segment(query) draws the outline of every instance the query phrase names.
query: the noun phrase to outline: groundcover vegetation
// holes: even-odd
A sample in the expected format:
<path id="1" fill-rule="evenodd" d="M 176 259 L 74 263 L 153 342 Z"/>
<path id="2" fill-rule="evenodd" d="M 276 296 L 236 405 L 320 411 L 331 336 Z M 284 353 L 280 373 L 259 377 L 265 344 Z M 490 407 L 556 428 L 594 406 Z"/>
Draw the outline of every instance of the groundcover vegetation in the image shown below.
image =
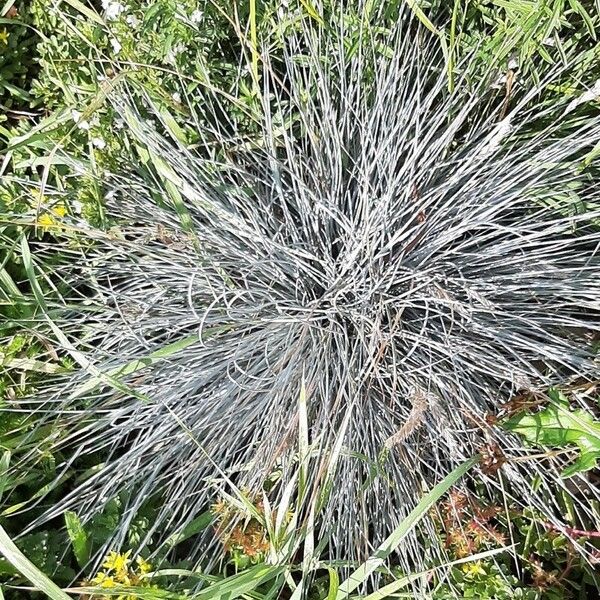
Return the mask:
<path id="1" fill-rule="evenodd" d="M 600 7 L 596 1 L 330 1 L 10 0 L 0 5 L 1 175 L 0 210 L 0 598 L 370 598 L 585 599 L 598 594 L 600 424 L 598 407 L 600 275 L 600 46 L 597 40 Z"/>

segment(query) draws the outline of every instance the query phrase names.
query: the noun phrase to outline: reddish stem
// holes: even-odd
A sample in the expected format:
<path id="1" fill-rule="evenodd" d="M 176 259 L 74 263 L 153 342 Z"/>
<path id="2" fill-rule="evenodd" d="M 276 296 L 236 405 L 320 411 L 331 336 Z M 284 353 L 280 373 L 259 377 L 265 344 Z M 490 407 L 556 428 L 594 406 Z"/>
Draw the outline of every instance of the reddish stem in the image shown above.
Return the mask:
<path id="1" fill-rule="evenodd" d="M 569 537 L 581 537 L 600 538 L 600 531 L 590 531 L 573 528 L 569 527 L 565 527 L 559 528 L 559 527 L 548 522 L 544 522 L 544 526 L 551 530 L 557 531 L 566 535 Z"/>

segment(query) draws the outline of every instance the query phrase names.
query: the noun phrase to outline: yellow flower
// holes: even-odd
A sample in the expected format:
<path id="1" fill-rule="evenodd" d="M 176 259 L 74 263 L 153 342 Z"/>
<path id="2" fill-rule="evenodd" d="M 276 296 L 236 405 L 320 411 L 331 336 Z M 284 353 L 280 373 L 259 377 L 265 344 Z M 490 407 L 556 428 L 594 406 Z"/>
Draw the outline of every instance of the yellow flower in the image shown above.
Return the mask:
<path id="1" fill-rule="evenodd" d="M 152 566 L 148 561 L 144 560 L 141 556 L 137 556 L 136 561 L 138 568 L 138 570 L 140 574 L 146 574 L 152 571 Z"/>
<path id="2" fill-rule="evenodd" d="M 65 204 L 59 203 L 54 207 L 52 208 L 52 212 L 57 216 L 61 218 L 65 217 L 67 213 L 67 211 L 64 205 Z"/>
<path id="3" fill-rule="evenodd" d="M 116 574 L 122 576 L 127 576 L 127 572 L 128 566 L 130 562 L 129 556 L 131 552 L 130 550 L 125 553 L 119 553 L 112 551 L 109 554 L 102 566 L 106 569 L 115 571 Z"/>
<path id="4" fill-rule="evenodd" d="M 54 226 L 57 223 L 51 215 L 45 213 L 45 214 L 39 216 L 38 221 L 38 225 L 42 227 L 42 228 L 46 228 Z"/>
<path id="5" fill-rule="evenodd" d="M 101 587 L 108 588 L 116 587 L 117 583 L 113 577 L 109 575 L 104 572 L 99 572 L 91 581 L 92 585 Z"/>
<path id="6" fill-rule="evenodd" d="M 481 562 L 482 561 L 476 561 L 469 563 L 465 564 L 462 568 L 466 575 L 474 577 L 478 575 L 486 575 L 486 572 Z"/>
<path id="7" fill-rule="evenodd" d="M 10 34 L 7 32 L 6 28 L 3 28 L 0 32 L 0 42 L 4 43 L 4 45 L 8 45 L 8 39 Z"/>

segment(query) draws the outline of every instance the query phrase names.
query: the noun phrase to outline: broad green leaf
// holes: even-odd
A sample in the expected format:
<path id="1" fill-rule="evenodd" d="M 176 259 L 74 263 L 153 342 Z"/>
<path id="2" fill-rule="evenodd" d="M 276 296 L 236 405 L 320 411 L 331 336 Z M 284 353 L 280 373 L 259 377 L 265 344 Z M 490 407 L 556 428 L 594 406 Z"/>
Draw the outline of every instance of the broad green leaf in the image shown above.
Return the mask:
<path id="1" fill-rule="evenodd" d="M 65 511 L 65 521 L 68 534 L 72 546 L 73 552 L 80 567 L 83 568 L 88 564 L 90 558 L 91 544 L 87 534 L 79 518 L 76 513 L 69 511 Z"/>
<path id="2" fill-rule="evenodd" d="M 562 476 L 569 477 L 581 472 L 593 469 L 600 458 L 600 422 L 593 419 L 592 415 L 581 409 L 570 411 L 568 400 L 556 390 L 550 390 L 548 394 L 552 403 L 536 414 L 524 412 L 515 415 L 507 420 L 503 425 L 506 429 L 522 436 L 531 444 L 555 448 L 577 446 L 580 451 L 580 455 L 574 463 L 563 471 Z"/>

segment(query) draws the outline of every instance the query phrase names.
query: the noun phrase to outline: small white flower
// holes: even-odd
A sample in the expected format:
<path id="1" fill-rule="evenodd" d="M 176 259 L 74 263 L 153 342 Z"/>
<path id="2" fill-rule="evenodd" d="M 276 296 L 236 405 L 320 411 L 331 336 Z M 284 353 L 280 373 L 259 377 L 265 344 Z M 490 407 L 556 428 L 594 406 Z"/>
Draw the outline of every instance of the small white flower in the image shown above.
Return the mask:
<path id="1" fill-rule="evenodd" d="M 98 137 L 94 137 L 91 141 L 92 145 L 99 149 L 103 149 L 106 147 L 106 143 L 104 139 Z"/>
<path id="2" fill-rule="evenodd" d="M 80 201 L 76 200 L 71 200 L 70 205 L 73 210 L 76 214 L 81 214 L 83 207 L 83 205 Z"/>
<path id="3" fill-rule="evenodd" d="M 118 19 L 121 14 L 126 10 L 126 7 L 119 3 L 107 0 L 102 0 L 102 6 L 105 12 L 105 18 L 109 21 Z"/>
<path id="4" fill-rule="evenodd" d="M 182 43 L 178 43 L 171 48 L 167 54 L 166 61 L 171 64 L 175 64 L 177 56 L 186 50 L 186 46 Z"/>
<path id="5" fill-rule="evenodd" d="M 118 54 L 122 48 L 122 47 L 119 41 L 115 38 L 111 38 L 110 41 L 112 47 L 115 54 Z"/>
<path id="6" fill-rule="evenodd" d="M 196 24 L 200 23 L 203 17 L 203 11 L 196 9 L 198 10 L 194 10 L 190 16 L 190 21 L 195 24 Z"/>
<path id="7" fill-rule="evenodd" d="M 82 118 L 82 113 L 73 109 L 70 114 L 80 130 L 88 131 L 91 126 L 90 122 Z"/>
<path id="8" fill-rule="evenodd" d="M 114 122 L 114 125 L 116 129 L 123 129 L 125 125 L 125 121 L 121 118 L 116 118 Z"/>
<path id="9" fill-rule="evenodd" d="M 181 103 L 182 99 L 180 94 L 178 92 L 174 92 L 172 95 L 172 97 L 173 101 L 177 103 Z"/>
<path id="10" fill-rule="evenodd" d="M 131 14 L 126 17 L 126 23 L 135 29 L 140 25 L 140 21 L 135 15 Z"/>

